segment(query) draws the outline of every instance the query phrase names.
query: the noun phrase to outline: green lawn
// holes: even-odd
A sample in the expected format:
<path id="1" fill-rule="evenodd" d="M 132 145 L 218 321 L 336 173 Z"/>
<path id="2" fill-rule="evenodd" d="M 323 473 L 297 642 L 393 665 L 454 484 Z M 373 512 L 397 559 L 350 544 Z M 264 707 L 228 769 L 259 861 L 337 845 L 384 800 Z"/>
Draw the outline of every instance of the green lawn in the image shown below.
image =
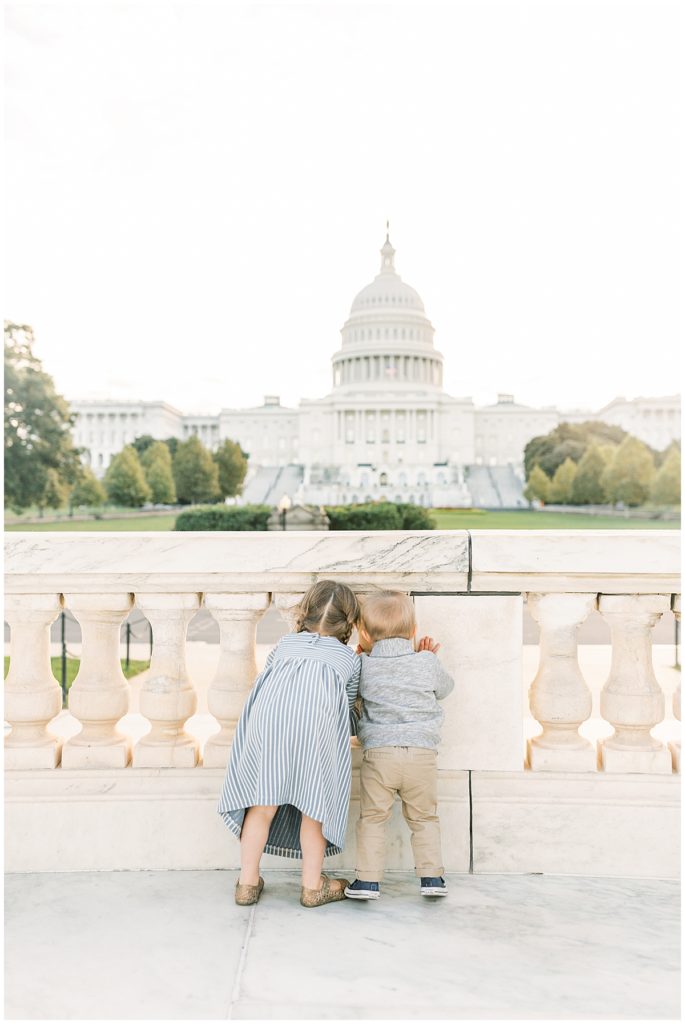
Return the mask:
<path id="1" fill-rule="evenodd" d="M 494 529 L 511 530 L 522 529 L 531 530 L 554 529 L 678 529 L 680 525 L 679 521 L 629 518 L 624 517 L 619 514 L 602 516 L 556 512 L 526 510 L 516 511 L 493 511 L 473 509 L 436 509 L 430 511 L 438 529 Z"/>
<path id="2" fill-rule="evenodd" d="M 644 518 L 627 518 L 619 514 L 598 516 L 541 510 L 493 511 L 474 509 L 439 509 L 431 511 L 438 529 L 501 529 L 505 530 L 526 529 L 532 530 L 549 529 L 679 529 L 680 523 L 676 520 L 660 520 Z M 173 531 L 177 514 L 171 513 L 167 515 L 144 515 L 118 519 L 90 520 L 78 522 L 66 520 L 53 523 L 27 524 L 13 523 L 5 527 L 7 531 Z"/>
<path id="3" fill-rule="evenodd" d="M 123 673 L 128 680 L 146 670 L 149 666 L 150 662 L 145 660 L 130 660 L 128 669 L 125 668 L 124 658 L 121 663 Z M 79 668 L 80 663 L 80 659 L 67 657 L 66 665 L 67 671 L 67 688 L 68 690 L 75 678 Z M 62 666 L 61 657 L 57 656 L 50 659 L 52 672 L 56 680 L 61 684 L 61 678 Z M 8 673 L 10 660 L 9 656 L 4 656 L 4 676 L 6 677 Z"/>
<path id="4" fill-rule="evenodd" d="M 5 526 L 6 531 L 114 531 L 169 531 L 174 529 L 176 514 L 171 513 L 167 515 L 145 516 L 136 516 L 127 518 L 77 521 L 67 520 L 50 523 L 34 523 L 30 524 L 14 523 Z"/>

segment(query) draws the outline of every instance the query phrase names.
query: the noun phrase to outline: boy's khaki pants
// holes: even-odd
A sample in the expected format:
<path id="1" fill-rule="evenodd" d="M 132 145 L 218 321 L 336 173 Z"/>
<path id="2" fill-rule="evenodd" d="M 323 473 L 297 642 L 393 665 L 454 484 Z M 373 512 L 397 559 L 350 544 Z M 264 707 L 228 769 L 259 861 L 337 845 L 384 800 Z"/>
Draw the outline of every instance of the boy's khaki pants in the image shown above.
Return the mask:
<path id="1" fill-rule="evenodd" d="M 439 819 L 437 813 L 437 751 L 427 748 L 394 746 L 368 749 L 364 751 L 360 773 L 360 816 L 356 828 L 357 853 L 356 858 L 356 877 L 364 881 L 381 881 L 384 873 L 386 842 L 386 825 L 391 814 L 396 793 L 401 797 L 403 814 L 411 831 L 411 841 L 415 864 L 415 872 L 418 877 L 441 877 L 443 873 Z"/>

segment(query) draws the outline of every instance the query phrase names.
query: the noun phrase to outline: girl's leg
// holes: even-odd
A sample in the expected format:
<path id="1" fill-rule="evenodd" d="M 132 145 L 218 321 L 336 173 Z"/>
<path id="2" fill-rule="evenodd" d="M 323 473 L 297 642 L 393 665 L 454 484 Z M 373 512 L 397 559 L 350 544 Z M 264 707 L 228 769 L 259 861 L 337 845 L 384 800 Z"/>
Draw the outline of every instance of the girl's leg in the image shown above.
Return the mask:
<path id="1" fill-rule="evenodd" d="M 239 883 L 246 885 L 257 885 L 259 881 L 259 868 L 260 860 L 266 844 L 271 823 L 278 809 L 278 806 L 251 806 L 247 811 L 244 820 L 240 840 L 241 868 Z"/>
<path id="2" fill-rule="evenodd" d="M 302 885 L 306 888 L 320 890 L 322 885 L 322 871 L 326 842 L 322 830 L 322 823 L 303 814 L 300 832 L 300 839 L 303 857 L 302 866 Z M 332 886 L 336 887 L 335 879 Z"/>

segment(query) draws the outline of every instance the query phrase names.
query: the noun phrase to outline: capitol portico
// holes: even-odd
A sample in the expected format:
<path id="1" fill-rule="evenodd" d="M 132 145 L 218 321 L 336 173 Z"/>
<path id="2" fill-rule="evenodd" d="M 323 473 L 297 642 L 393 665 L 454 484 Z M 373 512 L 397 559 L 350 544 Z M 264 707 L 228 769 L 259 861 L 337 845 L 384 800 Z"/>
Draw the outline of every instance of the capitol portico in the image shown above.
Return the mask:
<path id="1" fill-rule="evenodd" d="M 215 448 L 226 437 L 239 442 L 251 459 L 244 495 L 247 500 L 276 502 L 285 491 L 303 503 L 328 504 L 373 500 L 381 497 L 439 507 L 482 505 L 514 507 L 522 504 L 524 446 L 532 437 L 547 433 L 562 421 L 601 420 L 619 425 L 659 448 L 680 436 L 680 403 L 677 397 L 612 401 L 604 410 L 563 412 L 553 407 L 534 408 L 518 404 L 510 394 L 499 394 L 496 404 L 477 408 L 470 397 L 452 397 L 443 390 L 443 355 L 434 346 L 434 329 L 418 292 L 401 278 L 395 266 L 395 252 L 388 233 L 381 249 L 380 271 L 357 295 L 341 331 L 341 346 L 332 356 L 332 389 L 319 400 L 302 400 L 297 409 L 282 407 L 278 396 L 267 396 L 262 406 L 248 409 L 224 409 L 217 415 L 186 415 L 163 402 L 72 401 L 77 418 L 74 441 L 87 450 L 87 460 L 100 476 L 116 452 L 140 434 L 183 439 L 195 433 L 208 448 Z"/>

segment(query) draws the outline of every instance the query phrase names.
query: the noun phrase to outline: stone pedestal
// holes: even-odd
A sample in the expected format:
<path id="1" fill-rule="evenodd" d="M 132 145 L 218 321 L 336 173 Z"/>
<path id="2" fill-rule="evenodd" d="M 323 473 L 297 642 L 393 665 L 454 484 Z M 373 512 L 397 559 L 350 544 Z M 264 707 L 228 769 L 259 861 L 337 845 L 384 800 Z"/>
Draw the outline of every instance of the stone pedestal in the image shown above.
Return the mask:
<path id="1" fill-rule="evenodd" d="M 663 743 L 651 735 L 651 729 L 663 720 L 665 711 L 664 695 L 654 675 L 651 653 L 651 629 L 671 603 L 667 595 L 600 595 L 599 610 L 610 626 L 612 639 L 612 659 L 610 673 L 601 693 L 600 706 L 602 717 L 614 726 L 614 733 L 600 744 L 602 766 L 606 772 L 671 774 L 673 757 Z"/>
<path id="2" fill-rule="evenodd" d="M 198 764 L 198 743 L 184 730 L 184 724 L 196 711 L 197 697 L 187 673 L 185 658 L 185 648 L 188 623 L 199 608 L 199 595 L 195 593 L 138 593 L 135 602 L 151 623 L 153 632 L 153 651 L 149 676 L 140 689 L 140 711 L 151 723 L 151 731 L 139 740 L 133 751 L 133 766 L 144 768 L 190 768 Z"/>
<path id="3" fill-rule="evenodd" d="M 671 775 L 632 775 L 597 772 L 567 773 L 522 771 L 517 773 L 473 772 L 471 780 L 474 873 L 498 874 L 521 873 L 644 878 L 678 878 L 680 871 L 680 798 L 678 777 Z"/>
<path id="4" fill-rule="evenodd" d="M 596 603 L 596 594 L 529 594 L 527 607 L 540 627 L 540 659 L 538 671 L 529 690 L 530 711 L 543 727 L 543 733 L 527 742 L 528 760 L 531 770 L 571 771 L 595 771 L 597 766 L 597 755 L 593 745 L 579 734 L 578 727 L 591 715 L 592 707 L 591 693 L 581 674 L 577 654 L 577 630 Z"/>
<path id="5" fill-rule="evenodd" d="M 440 769 L 522 770 L 524 761 L 521 648 L 522 644 L 522 596 L 476 595 L 442 596 L 416 596 L 417 636 L 429 635 L 442 645 L 437 657 L 455 680 L 455 689 L 442 703 L 445 713 L 438 763 Z"/>
<path id="6" fill-rule="evenodd" d="M 60 594 L 35 594 L 7 595 L 5 601 L 5 618 L 11 629 L 10 666 L 5 683 L 5 718 L 12 728 L 5 740 L 4 767 L 9 770 L 24 769 L 54 769 L 60 762 L 61 744 L 47 729 L 48 722 L 58 714 L 62 706 L 61 690 L 51 670 L 49 639 L 50 626 L 61 609 Z"/>
<path id="7" fill-rule="evenodd" d="M 204 747 L 203 764 L 205 768 L 221 768 L 226 767 L 236 726 L 246 698 L 256 678 L 257 668 L 255 655 L 256 627 L 259 620 L 269 605 L 270 595 L 266 593 L 251 594 L 205 594 L 204 603 L 219 624 L 221 653 L 215 676 L 208 691 L 208 708 L 221 724 L 221 731 L 208 739 Z"/>
<path id="8" fill-rule="evenodd" d="M 128 739 L 117 731 L 116 724 L 129 710 L 130 687 L 122 672 L 120 658 L 120 628 L 132 605 L 131 594 L 65 594 L 65 602 L 80 623 L 82 631 L 82 651 L 79 671 L 69 691 L 69 710 L 82 725 L 82 731 L 65 743 L 62 756 L 62 767 L 66 769 L 89 768 L 125 768 L 130 762 L 130 745 Z"/>

